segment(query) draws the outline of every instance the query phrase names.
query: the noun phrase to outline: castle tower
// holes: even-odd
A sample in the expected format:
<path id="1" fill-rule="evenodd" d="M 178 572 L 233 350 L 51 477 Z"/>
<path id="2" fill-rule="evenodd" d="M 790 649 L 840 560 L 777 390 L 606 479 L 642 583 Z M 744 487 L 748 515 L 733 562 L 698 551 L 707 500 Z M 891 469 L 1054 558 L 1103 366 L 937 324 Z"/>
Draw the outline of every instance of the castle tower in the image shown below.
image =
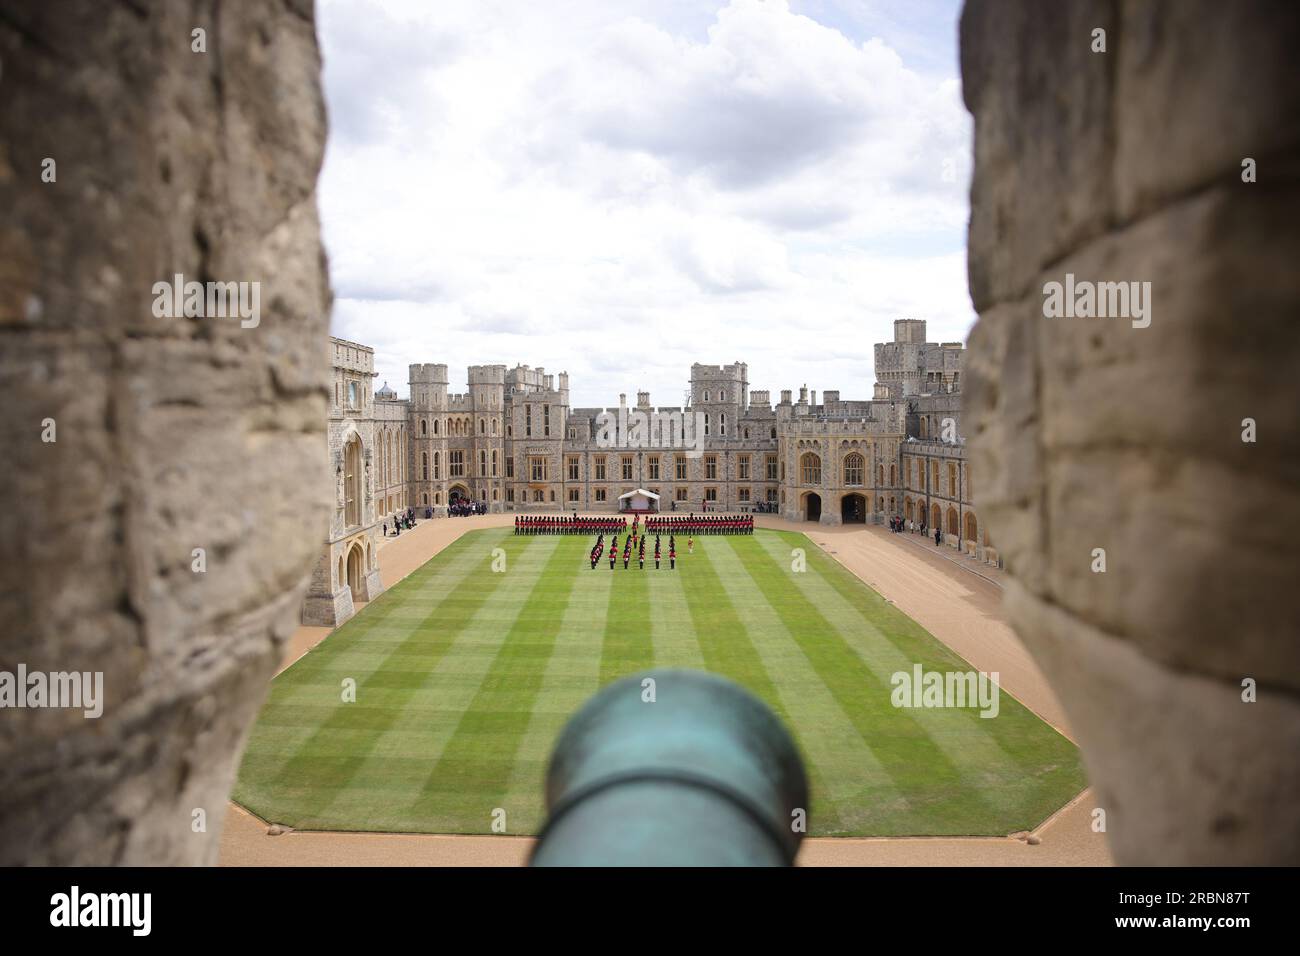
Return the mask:
<path id="1" fill-rule="evenodd" d="M 412 408 L 418 411 L 442 411 L 446 409 L 448 379 L 447 365 L 443 364 L 411 364 L 409 368 L 409 383 Z"/>
<path id="2" fill-rule="evenodd" d="M 734 437 L 736 425 L 742 413 L 748 406 L 748 372 L 746 363 L 738 362 L 724 366 L 712 366 L 695 363 L 691 369 L 691 403 L 693 409 L 706 415 L 706 432 L 709 440 L 726 440 Z"/>

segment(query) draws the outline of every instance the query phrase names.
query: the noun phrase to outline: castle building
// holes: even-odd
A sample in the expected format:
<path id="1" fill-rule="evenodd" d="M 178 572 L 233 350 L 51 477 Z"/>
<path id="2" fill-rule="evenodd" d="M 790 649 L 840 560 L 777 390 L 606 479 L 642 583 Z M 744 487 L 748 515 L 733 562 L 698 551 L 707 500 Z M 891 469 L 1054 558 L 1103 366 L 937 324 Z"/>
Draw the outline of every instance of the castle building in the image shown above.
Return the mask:
<path id="1" fill-rule="evenodd" d="M 333 338 L 334 392 L 329 421 L 330 456 L 338 490 L 329 535 L 304 608 L 304 623 L 335 625 L 352 616 L 356 602 L 370 600 L 383 589 L 374 555 L 383 525 L 405 509 L 440 516 L 457 500 L 478 501 L 491 513 L 615 512 L 620 495 L 641 487 L 660 496 L 662 510 L 679 512 L 772 510 L 794 521 L 884 523 L 893 515 L 944 532 L 945 543 L 981 561 L 1000 560 L 971 504 L 971 476 L 960 427 L 962 343 L 927 343 L 924 320 L 896 320 L 893 341 L 875 345 L 876 382 L 871 399 L 842 399 L 838 391 L 783 390 L 774 404 L 767 390 L 751 390 L 747 364 L 691 365 L 687 406 L 654 407 L 647 392 L 607 408 L 570 408 L 568 375 L 523 366 L 479 365 L 468 368 L 468 391 L 450 394 L 446 364 L 409 365 L 410 399 L 399 399 L 387 383 L 373 394 L 374 350 L 352 342 Z"/>

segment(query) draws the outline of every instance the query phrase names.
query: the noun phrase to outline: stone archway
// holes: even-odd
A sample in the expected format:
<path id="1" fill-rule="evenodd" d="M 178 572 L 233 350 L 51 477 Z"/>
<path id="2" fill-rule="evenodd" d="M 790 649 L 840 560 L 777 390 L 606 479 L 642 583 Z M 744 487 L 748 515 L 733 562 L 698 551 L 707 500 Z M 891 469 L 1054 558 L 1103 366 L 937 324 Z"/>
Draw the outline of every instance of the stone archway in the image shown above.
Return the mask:
<path id="1" fill-rule="evenodd" d="M 456 484 L 449 489 L 448 498 L 449 505 L 453 505 L 462 500 L 471 501 L 469 489 L 463 484 Z"/>
<path id="2" fill-rule="evenodd" d="M 820 495 L 816 493 L 808 492 L 804 498 L 804 516 L 806 521 L 820 521 L 821 515 L 822 503 Z"/>
<path id="3" fill-rule="evenodd" d="M 841 502 L 841 519 L 843 523 L 865 523 L 867 514 L 867 502 L 863 495 L 855 493 L 843 495 Z"/>
<path id="4" fill-rule="evenodd" d="M 365 600 L 365 560 L 362 548 L 355 543 L 348 551 L 346 559 L 346 581 L 352 593 L 352 598 L 354 602 Z"/>

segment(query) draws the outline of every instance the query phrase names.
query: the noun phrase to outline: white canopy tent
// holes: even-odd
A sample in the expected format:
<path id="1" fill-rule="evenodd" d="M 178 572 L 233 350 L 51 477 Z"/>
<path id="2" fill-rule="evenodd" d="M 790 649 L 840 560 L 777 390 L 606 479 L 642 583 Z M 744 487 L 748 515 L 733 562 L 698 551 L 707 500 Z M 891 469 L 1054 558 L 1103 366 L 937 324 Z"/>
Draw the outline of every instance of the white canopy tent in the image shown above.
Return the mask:
<path id="1" fill-rule="evenodd" d="M 619 496 L 618 505 L 620 512 L 643 512 L 658 513 L 660 496 L 645 489 L 639 488 Z"/>

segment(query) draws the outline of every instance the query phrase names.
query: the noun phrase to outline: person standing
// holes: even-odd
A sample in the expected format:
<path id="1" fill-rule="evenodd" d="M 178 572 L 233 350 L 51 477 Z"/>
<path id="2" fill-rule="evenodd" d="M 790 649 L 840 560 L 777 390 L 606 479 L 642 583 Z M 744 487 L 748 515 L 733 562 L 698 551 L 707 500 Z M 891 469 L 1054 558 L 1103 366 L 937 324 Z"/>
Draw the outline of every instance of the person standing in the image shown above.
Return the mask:
<path id="1" fill-rule="evenodd" d="M 670 569 L 675 569 L 675 549 L 670 540 L 669 553 Z"/>

